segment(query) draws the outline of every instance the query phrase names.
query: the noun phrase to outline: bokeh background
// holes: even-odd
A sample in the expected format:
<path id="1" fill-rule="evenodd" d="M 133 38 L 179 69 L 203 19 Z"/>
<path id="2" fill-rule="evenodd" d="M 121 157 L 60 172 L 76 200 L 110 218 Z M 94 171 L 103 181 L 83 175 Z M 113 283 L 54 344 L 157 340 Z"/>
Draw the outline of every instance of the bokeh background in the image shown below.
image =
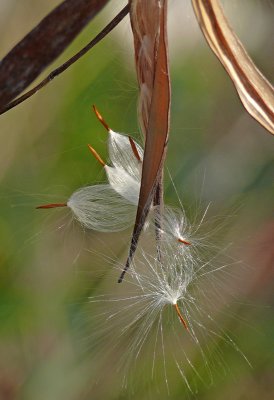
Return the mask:
<path id="1" fill-rule="evenodd" d="M 65 201 L 76 188 L 105 179 L 100 167 L 92 158 L 85 145 L 90 142 L 106 158 L 106 133 L 91 112 L 91 105 L 96 104 L 113 130 L 129 133 L 140 140 L 136 113 L 137 87 L 134 67 L 130 24 L 127 17 L 116 30 L 75 65 L 31 99 L 0 118 L 1 159 L 0 164 L 0 399 L 54 400 L 99 399 L 150 399 L 169 398 L 161 382 L 150 382 L 150 375 L 143 376 L 143 383 L 130 390 L 122 388 L 111 359 L 105 369 L 98 365 L 98 354 L 104 356 L 104 346 L 96 348 L 96 359 L 90 341 L 96 327 L 91 318 L 88 298 L 102 287 L 108 291 L 116 282 L 108 278 L 111 267 L 105 256 L 122 262 L 126 254 L 130 231 L 111 235 L 83 231 L 71 218 L 67 210 L 35 210 L 35 206 L 46 202 Z M 198 394 L 189 393 L 183 379 L 172 379 L 170 399 L 195 398 L 206 400 L 222 399 L 274 399 L 273 377 L 274 373 L 273 337 L 274 333 L 273 301 L 274 233 L 273 211 L 274 139 L 245 112 L 226 73 L 207 46 L 195 20 L 190 1 L 171 0 L 170 4 L 169 31 L 172 90 L 171 130 L 167 166 L 176 188 L 190 218 L 202 210 L 210 203 L 209 218 L 216 216 L 223 226 L 220 232 L 223 242 L 228 244 L 228 256 L 240 262 L 223 276 L 224 282 L 230 294 L 216 318 L 224 331 L 229 331 L 252 365 L 248 365 L 233 346 L 222 348 L 227 367 L 222 375 L 213 369 L 214 382 L 206 386 L 198 382 Z M 233 26 L 260 69 L 273 82 L 274 4 L 272 0 L 226 0 L 224 5 Z M 56 5 L 59 1 L 23 0 L 0 0 L 0 53 L 1 57 Z M 121 2 L 112 0 L 99 16 L 93 21 L 45 74 L 75 52 L 95 35 L 119 9 Z M 166 173 L 166 202 L 177 205 L 178 198 Z M 112 356 L 118 360 L 122 355 L 121 349 Z M 199 366 L 199 355 L 194 356 Z"/>

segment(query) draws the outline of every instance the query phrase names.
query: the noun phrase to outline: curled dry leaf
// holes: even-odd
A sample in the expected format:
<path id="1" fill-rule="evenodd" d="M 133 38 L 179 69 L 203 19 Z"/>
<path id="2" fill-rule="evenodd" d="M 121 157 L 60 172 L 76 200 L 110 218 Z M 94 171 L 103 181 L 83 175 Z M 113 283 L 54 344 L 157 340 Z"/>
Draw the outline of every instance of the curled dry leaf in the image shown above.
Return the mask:
<path id="1" fill-rule="evenodd" d="M 149 116 L 152 98 L 155 74 L 157 51 L 159 38 L 159 23 L 160 13 L 159 5 L 157 1 L 144 2 L 136 0 L 131 0 L 130 5 L 130 16 L 134 42 L 136 71 L 139 89 L 139 121 L 143 135 L 146 136 L 148 131 Z"/>
<path id="2" fill-rule="evenodd" d="M 140 106 L 142 124 L 146 138 L 139 200 L 136 219 L 134 228 L 127 262 L 118 282 L 122 282 L 124 276 L 130 265 L 133 256 L 151 204 L 156 190 L 159 186 L 166 149 L 169 127 L 170 95 L 170 87 L 167 48 L 167 0 L 152 0 L 149 2 L 144 2 L 140 0 L 132 0 L 130 11 L 132 27 L 135 43 L 135 48 L 138 77 L 141 91 Z M 146 84 L 145 95 L 142 94 L 142 86 Z M 147 85 L 145 80 L 147 75 Z M 146 35 L 146 28 L 148 31 Z"/>
<path id="3" fill-rule="evenodd" d="M 4 106 L 16 97 L 51 63 L 59 56 L 94 16 L 101 10 L 108 0 L 80 0 L 76 1 L 72 0 L 66 0 L 52 11 L 7 54 L 0 63 L 0 107 Z"/>
<path id="4" fill-rule="evenodd" d="M 222 8 L 218 0 L 192 0 L 194 10 L 202 31 L 209 45 L 228 73 L 234 84 L 241 100 L 244 106 L 254 119 L 255 119 L 271 133 L 274 134 L 274 90 L 272 86 L 257 68 L 247 53 L 244 47 L 230 26 L 225 16 Z"/>
<path id="5" fill-rule="evenodd" d="M 135 1 L 131 1 L 131 10 L 130 14 L 132 30 L 134 39 L 135 56 L 135 60 L 139 91 L 138 113 L 140 126 L 144 136 L 147 137 L 151 104 L 155 77 L 155 71 L 156 65 L 155 60 L 157 56 L 159 35 L 159 17 L 160 3 L 155 1 L 147 2 Z M 163 206 L 163 174 L 159 172 L 159 176 L 157 186 L 155 192 L 153 201 L 155 208 L 155 214 L 156 218 L 155 225 L 156 240 L 158 245 L 161 234 L 161 217 Z M 150 15 L 155 18 L 146 18 Z M 159 253 L 160 256 L 160 248 Z"/>

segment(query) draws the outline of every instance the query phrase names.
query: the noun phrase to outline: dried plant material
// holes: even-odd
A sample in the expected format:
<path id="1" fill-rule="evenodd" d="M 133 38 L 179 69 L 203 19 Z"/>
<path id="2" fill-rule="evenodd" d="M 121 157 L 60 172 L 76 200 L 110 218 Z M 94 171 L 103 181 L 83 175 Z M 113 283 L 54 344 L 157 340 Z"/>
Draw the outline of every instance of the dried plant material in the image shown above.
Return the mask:
<path id="1" fill-rule="evenodd" d="M 41 205 L 36 207 L 36 209 L 49 209 L 54 208 L 67 207 L 67 203 L 48 203 L 50 204 Z"/>
<path id="2" fill-rule="evenodd" d="M 272 86 L 257 68 L 251 59 L 240 41 L 230 26 L 225 16 L 222 8 L 218 0 L 192 0 L 194 10 L 202 31 L 209 45 L 228 73 L 234 84 L 241 100 L 244 106 L 254 119 L 255 119 L 271 133 L 274 134 L 274 91 Z"/>
<path id="3" fill-rule="evenodd" d="M 136 56 L 137 68 L 139 80 L 142 84 L 142 77 L 146 77 L 146 72 L 150 71 L 148 81 L 148 90 L 149 94 L 140 98 L 140 102 L 148 103 L 140 110 L 145 114 L 140 117 L 143 121 L 142 125 L 146 128 L 146 109 L 148 114 L 145 146 L 142 175 L 139 201 L 136 219 L 128 259 L 125 267 L 118 281 L 122 282 L 124 275 L 129 267 L 137 245 L 138 240 L 142 230 L 160 178 L 164 160 L 169 128 L 170 90 L 167 48 L 167 37 L 166 33 L 167 25 L 167 0 L 158 1 L 154 0 L 145 3 L 139 0 L 133 0 L 131 3 L 131 8 L 130 12 L 135 40 L 135 51 L 147 53 L 148 57 L 140 57 Z M 144 29 L 147 29 L 151 39 L 147 39 Z M 151 78 L 151 73 L 153 73 L 153 84 L 150 88 Z M 149 105 L 149 97 L 151 97 L 151 101 Z"/>
<path id="4" fill-rule="evenodd" d="M 49 75 L 34 87 L 30 90 L 21 96 L 14 100 L 3 106 L 0 106 L 0 115 L 6 112 L 20 104 L 32 96 L 44 87 L 49 83 L 55 78 L 61 74 L 77 61 L 104 38 L 107 34 L 111 32 L 116 26 L 127 14 L 129 10 L 129 6 L 125 6 L 110 22 L 110 23 L 103 28 L 91 41 L 78 52 L 70 58 L 64 63 L 60 66 L 49 73 Z M 1 82 L 1 63 L 0 65 L 0 84 Z M 21 93 L 27 85 L 19 91 Z M 14 94 L 12 98 L 15 98 Z"/>
<path id="5" fill-rule="evenodd" d="M 91 0 L 93 1 L 79 0 L 76 2 L 73 0 L 64 1 L 50 13 L 9 52 L 0 63 L 0 107 L 8 103 L 18 95 L 51 63 L 59 56 L 95 15 L 104 7 L 108 0 Z"/>
<path id="6" fill-rule="evenodd" d="M 159 2 L 154 0 L 147 2 L 135 0 L 130 1 L 130 13 L 131 23 L 134 41 L 136 70 L 139 88 L 139 122 L 143 133 L 146 137 L 148 130 L 149 117 L 152 98 L 155 74 L 156 62 L 159 37 L 159 31 L 160 11 Z"/>

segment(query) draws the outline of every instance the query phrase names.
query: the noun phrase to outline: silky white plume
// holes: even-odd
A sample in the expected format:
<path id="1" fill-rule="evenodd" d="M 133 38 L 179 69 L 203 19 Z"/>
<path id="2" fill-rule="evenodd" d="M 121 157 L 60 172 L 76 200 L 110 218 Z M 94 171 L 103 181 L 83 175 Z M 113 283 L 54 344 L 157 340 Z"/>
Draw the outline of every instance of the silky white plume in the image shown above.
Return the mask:
<path id="1" fill-rule="evenodd" d="M 90 144 L 88 146 L 91 152 L 97 160 L 103 167 L 106 173 L 109 183 L 113 189 L 125 199 L 131 203 L 137 206 L 139 197 L 140 187 L 140 174 L 137 176 L 133 176 L 128 173 L 124 168 L 116 167 L 107 165 L 102 159 L 96 151 Z"/>
<path id="2" fill-rule="evenodd" d="M 178 209 L 166 206 L 164 208 L 162 219 L 162 228 L 164 235 L 170 238 L 170 240 L 175 240 L 180 243 L 187 245 L 191 245 L 191 233 L 192 229 L 183 209 Z"/>
<path id="3" fill-rule="evenodd" d="M 226 303 L 224 296 L 223 279 L 219 279 L 224 268 L 228 268 L 229 264 L 219 266 L 216 256 L 203 262 L 191 262 L 191 259 L 186 260 L 181 253 L 169 240 L 164 240 L 161 244 L 161 260 L 152 252 L 140 248 L 126 276 L 121 289 L 111 288 L 116 294 L 107 294 L 114 278 L 110 275 L 110 281 L 103 290 L 102 294 L 90 297 L 90 301 L 93 305 L 92 314 L 92 343 L 100 340 L 101 348 L 105 340 L 104 352 L 108 360 L 113 358 L 111 351 L 115 350 L 115 358 L 120 351 L 120 362 L 116 369 L 120 368 L 124 378 L 123 383 L 127 385 L 128 380 L 135 383 L 138 376 L 138 360 L 141 360 L 141 366 L 145 363 L 150 380 L 162 378 L 169 392 L 169 378 L 176 376 L 181 376 L 189 390 L 193 390 L 192 382 L 187 381 L 190 369 L 196 378 L 211 382 L 214 362 L 218 363 L 219 369 L 221 360 L 221 344 L 229 345 L 246 358 L 230 336 L 221 330 L 216 322 L 216 313 L 224 307 Z M 216 346 L 216 353 L 220 354 L 220 359 L 212 358 L 213 346 Z M 207 373 L 201 378 L 199 369 Z M 149 248 L 150 238 L 146 237 L 146 244 Z M 123 267 L 116 264 L 114 269 Z M 111 353 L 106 353 L 106 346 Z M 162 372 L 160 366 L 164 367 Z M 198 358 L 197 350 L 200 354 Z"/>
<path id="4" fill-rule="evenodd" d="M 137 142 L 127 135 L 124 135 L 110 130 L 108 140 L 108 148 L 110 160 L 113 166 L 124 170 L 133 178 L 139 180 L 141 179 L 141 174 L 143 155 L 143 149 Z"/>
<path id="5" fill-rule="evenodd" d="M 112 130 L 105 121 L 95 106 L 93 106 L 94 111 L 98 119 L 102 124 L 108 132 L 108 151 L 110 160 L 112 165 L 117 168 L 122 169 L 126 172 L 133 178 L 136 180 L 141 180 L 141 173 L 143 157 L 143 148 L 132 138 L 128 135 L 119 133 Z"/>
<path id="6" fill-rule="evenodd" d="M 114 190 L 130 203 L 136 206 L 138 205 L 139 194 L 140 190 L 140 181 L 135 179 L 124 170 L 124 169 L 112 167 L 106 165 L 105 168 L 109 183 Z"/>
<path id="7" fill-rule="evenodd" d="M 43 209 L 68 206 L 71 209 L 75 217 L 85 228 L 103 232 L 113 232 L 126 229 L 134 223 L 139 196 L 141 175 L 141 158 L 143 155 L 143 149 L 131 138 L 109 130 L 109 136 L 108 145 L 110 157 L 113 166 L 108 166 L 90 144 L 89 149 L 98 161 L 104 167 L 109 183 L 105 184 L 90 186 L 81 188 L 74 192 L 67 203 L 54 203 L 36 207 Z"/>
<path id="8" fill-rule="evenodd" d="M 72 211 L 76 219 L 86 228 L 102 232 L 113 232 L 123 230 L 131 226 L 134 220 L 136 212 L 136 207 L 131 204 L 122 197 L 107 184 L 100 184 L 81 188 L 74 192 L 66 204 Z"/>

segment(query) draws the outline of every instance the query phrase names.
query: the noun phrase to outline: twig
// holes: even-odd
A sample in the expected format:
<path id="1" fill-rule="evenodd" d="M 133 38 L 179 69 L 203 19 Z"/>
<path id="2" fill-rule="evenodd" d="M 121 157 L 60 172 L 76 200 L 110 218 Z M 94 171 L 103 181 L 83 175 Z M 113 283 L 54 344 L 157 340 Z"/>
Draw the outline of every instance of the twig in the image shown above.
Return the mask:
<path id="1" fill-rule="evenodd" d="M 83 48 L 77 53 L 69 59 L 63 64 L 51 72 L 49 75 L 33 88 L 24 94 L 0 109 L 0 115 L 1 115 L 20 104 L 35 94 L 35 93 L 43 88 L 55 78 L 66 70 L 83 56 L 98 43 L 119 24 L 124 17 L 128 14 L 129 10 L 129 5 L 126 5 L 104 29 Z"/>

